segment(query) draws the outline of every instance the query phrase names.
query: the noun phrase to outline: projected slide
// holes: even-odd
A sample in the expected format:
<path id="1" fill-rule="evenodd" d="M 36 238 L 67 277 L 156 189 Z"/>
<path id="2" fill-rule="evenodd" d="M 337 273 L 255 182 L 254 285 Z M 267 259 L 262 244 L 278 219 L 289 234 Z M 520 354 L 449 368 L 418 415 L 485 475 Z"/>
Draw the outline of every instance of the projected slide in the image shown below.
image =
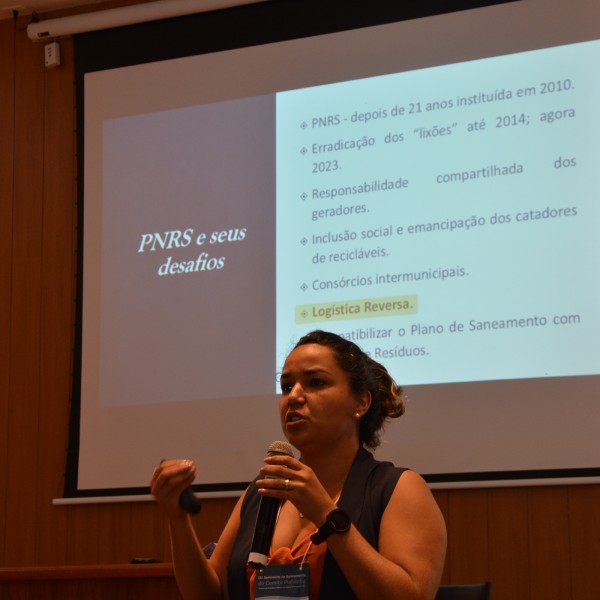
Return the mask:
<path id="1" fill-rule="evenodd" d="M 278 355 L 283 354 L 290 341 L 313 327 L 332 330 L 358 342 L 406 384 L 418 384 L 583 375 L 598 373 L 597 341 L 600 337 L 598 261 L 600 238 L 595 231 L 600 213 L 598 194 L 600 80 L 597 76 L 600 42 L 592 42 L 285 92 L 277 94 L 277 311 Z"/>
<path id="2" fill-rule="evenodd" d="M 154 37 L 148 36 L 146 62 L 96 64 L 110 42 L 80 41 L 77 56 L 84 70 L 79 91 L 85 101 L 83 148 L 81 341 L 81 373 L 75 389 L 74 423 L 80 426 L 68 494 L 147 490 L 149 474 L 163 457 L 187 457 L 198 464 L 198 489 L 207 494 L 237 492 L 256 476 L 257 465 L 271 441 L 280 439 L 278 373 L 297 338 L 316 328 L 337 332 L 360 345 L 388 369 L 405 391 L 406 414 L 386 427 L 377 456 L 411 468 L 442 485 L 596 477 L 598 473 L 600 294 L 600 78 L 600 4 L 530 0 L 340 31 L 341 21 L 315 27 L 312 2 L 296 31 L 281 39 L 260 35 L 280 23 L 286 8 L 278 3 L 259 3 L 256 19 L 265 24 L 246 47 L 221 44 L 234 33 L 226 13 L 212 44 L 176 51 L 156 61 Z M 246 16 L 239 14 L 239 31 L 249 31 Z M 174 22 L 173 40 L 182 37 Z"/>
<path id="3" fill-rule="evenodd" d="M 120 406 L 272 394 L 274 381 L 274 348 L 256 340 L 274 338 L 274 225 L 273 132 L 274 96 L 266 96 L 106 120 L 103 125 L 103 139 L 102 278 L 100 316 L 102 327 L 100 371 L 98 379 L 100 403 L 105 406 Z"/>

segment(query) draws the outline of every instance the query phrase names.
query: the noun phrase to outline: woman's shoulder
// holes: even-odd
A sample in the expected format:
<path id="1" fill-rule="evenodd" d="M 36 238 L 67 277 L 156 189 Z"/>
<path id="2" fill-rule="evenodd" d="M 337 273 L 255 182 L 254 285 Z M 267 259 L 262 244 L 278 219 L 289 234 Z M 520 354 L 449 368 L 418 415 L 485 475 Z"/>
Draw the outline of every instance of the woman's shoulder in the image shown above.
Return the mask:
<path id="1" fill-rule="evenodd" d="M 403 474 L 410 470 L 405 467 L 399 467 L 389 461 L 384 461 L 376 459 L 373 454 L 363 449 L 360 458 L 364 462 L 370 489 L 371 488 L 382 486 L 387 490 L 393 489 Z"/>

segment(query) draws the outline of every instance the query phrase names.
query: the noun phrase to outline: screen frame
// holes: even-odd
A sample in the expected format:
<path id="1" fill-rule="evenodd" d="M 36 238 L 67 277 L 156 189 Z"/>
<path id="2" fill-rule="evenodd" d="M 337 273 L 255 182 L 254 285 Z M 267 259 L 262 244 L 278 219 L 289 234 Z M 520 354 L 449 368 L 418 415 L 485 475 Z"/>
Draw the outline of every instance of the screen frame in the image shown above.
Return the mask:
<path id="1" fill-rule="evenodd" d="M 83 223 L 84 209 L 84 81 L 86 73 L 201 54 L 205 54 L 308 37 L 474 9 L 527 0 L 430 2 L 387 3 L 382 1 L 321 3 L 311 0 L 301 3 L 288 0 L 268 2 L 108 30 L 74 35 L 77 113 L 76 117 L 78 158 L 77 166 L 78 188 L 77 198 L 79 223 Z M 78 272 L 76 340 L 71 414 L 64 496 L 84 498 L 125 496 L 141 498 L 149 493 L 147 487 L 89 490 L 78 489 L 78 453 L 80 436 L 83 298 L 83 227 L 78 228 Z M 600 478 L 600 467 L 579 469 L 552 469 L 525 471 L 496 471 L 469 473 L 425 474 L 425 479 L 435 487 L 458 487 L 500 485 L 504 482 L 523 482 L 545 484 L 552 482 L 594 482 Z M 225 484 L 201 484 L 194 486 L 195 491 L 209 495 L 238 495 L 250 482 L 244 481 Z"/>

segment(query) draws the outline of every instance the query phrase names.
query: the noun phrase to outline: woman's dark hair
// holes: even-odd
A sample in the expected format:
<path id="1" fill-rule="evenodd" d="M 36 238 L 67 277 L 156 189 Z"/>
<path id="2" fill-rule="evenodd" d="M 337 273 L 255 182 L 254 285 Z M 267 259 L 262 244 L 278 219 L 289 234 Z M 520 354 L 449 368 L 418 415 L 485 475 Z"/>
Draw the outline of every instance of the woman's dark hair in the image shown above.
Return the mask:
<path id="1" fill-rule="evenodd" d="M 372 359 L 354 343 L 336 334 L 320 330 L 315 330 L 303 336 L 297 343 L 295 348 L 303 345 L 314 344 L 322 345 L 331 349 L 339 366 L 347 373 L 351 390 L 358 395 L 367 391 L 371 393 L 371 404 L 367 412 L 361 419 L 359 431 L 360 443 L 374 450 L 380 443 L 379 433 L 387 420 L 399 417 L 403 414 L 405 409 L 402 397 L 402 389 L 395 382 L 384 366 Z"/>

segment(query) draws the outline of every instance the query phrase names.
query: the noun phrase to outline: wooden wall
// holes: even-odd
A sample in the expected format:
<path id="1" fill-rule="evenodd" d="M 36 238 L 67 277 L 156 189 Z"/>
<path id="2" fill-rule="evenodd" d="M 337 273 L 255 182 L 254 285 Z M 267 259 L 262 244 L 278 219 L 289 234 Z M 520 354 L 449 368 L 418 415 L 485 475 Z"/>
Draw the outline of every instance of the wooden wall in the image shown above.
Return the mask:
<path id="1" fill-rule="evenodd" d="M 76 201 L 74 115 L 74 71 L 71 39 L 61 40 L 62 67 L 44 69 L 43 45 L 30 42 L 24 29 L 27 22 L 0 21 L 0 567 L 114 564 L 129 562 L 133 556 L 170 560 L 166 528 L 152 502 L 54 507 L 51 499 L 61 496 L 67 443 L 74 329 L 76 274 Z M 600 485 L 439 491 L 435 494 L 448 523 L 449 543 L 444 582 L 494 581 L 493 600 L 589 600 L 600 597 Z M 196 523 L 203 542 L 216 540 L 234 500 L 207 501 Z"/>

